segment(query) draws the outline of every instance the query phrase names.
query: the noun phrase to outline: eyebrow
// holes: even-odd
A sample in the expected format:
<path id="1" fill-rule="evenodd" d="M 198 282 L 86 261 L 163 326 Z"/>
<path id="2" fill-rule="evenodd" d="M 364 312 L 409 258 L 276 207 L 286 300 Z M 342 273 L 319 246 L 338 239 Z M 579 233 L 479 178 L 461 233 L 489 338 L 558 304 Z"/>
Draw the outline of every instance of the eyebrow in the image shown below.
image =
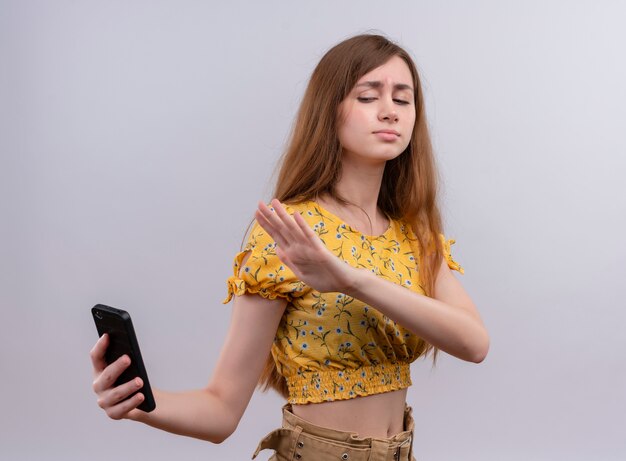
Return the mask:
<path id="1" fill-rule="evenodd" d="M 357 84 L 356 87 L 366 86 L 372 88 L 380 88 L 384 86 L 384 84 L 380 81 L 368 81 Z M 407 84 L 400 83 L 394 85 L 394 89 L 399 90 L 407 90 L 414 91 L 412 87 L 411 86 Z"/>

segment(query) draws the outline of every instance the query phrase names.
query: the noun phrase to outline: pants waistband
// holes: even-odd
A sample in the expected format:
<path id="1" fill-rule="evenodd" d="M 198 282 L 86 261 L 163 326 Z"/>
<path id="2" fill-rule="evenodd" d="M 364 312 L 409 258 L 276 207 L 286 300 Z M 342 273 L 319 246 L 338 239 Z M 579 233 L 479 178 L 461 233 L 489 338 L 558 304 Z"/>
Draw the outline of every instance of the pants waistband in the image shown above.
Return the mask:
<path id="1" fill-rule="evenodd" d="M 315 425 L 293 414 L 291 410 L 291 405 L 287 404 L 283 408 L 283 427 L 268 434 L 259 444 L 253 456 L 253 460 L 261 450 L 268 448 L 273 449 L 281 456 L 273 459 L 300 459 L 304 461 L 308 458 L 306 450 L 315 445 L 318 458 L 327 447 L 331 451 L 336 451 L 339 459 L 354 461 L 393 460 L 412 460 L 412 442 L 414 426 L 411 407 L 406 406 L 404 414 L 404 431 L 389 438 L 359 437 L 357 433 L 340 431 Z"/>
<path id="2" fill-rule="evenodd" d="M 411 437 L 414 429 L 414 422 L 412 416 L 412 408 L 408 406 L 405 407 L 404 416 L 404 431 L 401 432 L 389 438 L 374 438 L 370 437 L 360 438 L 357 433 L 341 431 L 315 425 L 293 414 L 291 405 L 289 404 L 283 406 L 283 428 L 289 428 L 294 429 L 301 426 L 303 432 L 320 437 L 341 442 L 345 442 L 358 446 L 371 446 L 372 440 L 382 440 L 386 441 L 400 443 L 405 441 Z"/>

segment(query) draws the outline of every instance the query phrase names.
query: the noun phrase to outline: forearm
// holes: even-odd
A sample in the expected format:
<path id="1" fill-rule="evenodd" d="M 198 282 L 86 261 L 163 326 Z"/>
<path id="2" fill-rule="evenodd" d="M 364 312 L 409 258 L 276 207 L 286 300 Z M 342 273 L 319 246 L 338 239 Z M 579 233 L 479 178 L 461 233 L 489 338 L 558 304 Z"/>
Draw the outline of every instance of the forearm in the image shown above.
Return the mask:
<path id="1" fill-rule="evenodd" d="M 432 345 L 454 356 L 467 361 L 478 362 L 483 360 L 487 352 L 489 340 L 486 330 L 479 318 L 470 314 L 467 310 L 427 296 L 421 295 L 362 269 L 355 269 L 353 281 L 345 293 L 375 308 L 391 319 L 397 322 Z"/>
<path id="2" fill-rule="evenodd" d="M 238 419 L 223 401 L 209 390 L 203 389 L 176 393 L 160 391 L 155 389 L 154 394 L 156 402 L 156 409 L 150 413 L 146 413 L 139 410 L 133 410 L 129 415 L 129 419 L 142 422 L 156 428 L 176 434 L 192 437 L 216 443 L 220 443 L 233 433 L 238 423 Z"/>

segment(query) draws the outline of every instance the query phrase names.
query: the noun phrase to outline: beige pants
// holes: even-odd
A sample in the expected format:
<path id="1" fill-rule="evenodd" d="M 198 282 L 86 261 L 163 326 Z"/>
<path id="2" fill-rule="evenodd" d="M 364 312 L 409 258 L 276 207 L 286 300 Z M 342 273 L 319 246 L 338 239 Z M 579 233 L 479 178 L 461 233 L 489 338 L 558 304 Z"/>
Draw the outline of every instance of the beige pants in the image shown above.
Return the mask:
<path id="1" fill-rule="evenodd" d="M 339 431 L 311 424 L 290 412 L 292 407 L 288 404 L 283 407 L 283 419 L 282 428 L 274 430 L 261 440 L 252 458 L 256 457 L 262 449 L 275 449 L 275 453 L 269 461 L 328 461 L 332 460 L 353 461 L 415 461 L 412 455 L 412 445 L 414 425 L 411 406 L 406 407 L 404 417 L 404 431 L 389 438 L 384 439 L 374 438 L 360 438 L 355 433 Z"/>

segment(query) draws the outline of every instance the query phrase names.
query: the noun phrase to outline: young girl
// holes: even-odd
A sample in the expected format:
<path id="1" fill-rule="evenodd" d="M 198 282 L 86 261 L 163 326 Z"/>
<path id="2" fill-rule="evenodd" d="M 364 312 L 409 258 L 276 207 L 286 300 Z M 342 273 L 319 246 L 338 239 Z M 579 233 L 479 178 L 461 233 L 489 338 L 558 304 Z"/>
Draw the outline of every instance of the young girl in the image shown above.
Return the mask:
<path id="1" fill-rule="evenodd" d="M 135 408 L 143 399 L 142 394 L 123 400 L 143 385 L 139 378 L 117 387 L 111 385 L 131 361 L 125 356 L 107 366 L 104 359 L 108 338 L 103 335 L 91 352 L 95 375 L 94 388 L 101 406 L 112 419 L 129 418 L 164 430 L 220 443 L 234 432 L 257 384 L 276 389 L 288 400 L 283 409 L 283 426 L 264 438 L 257 449 L 274 448 L 274 460 L 412 460 L 413 419 L 405 398 L 410 382 L 410 363 L 420 356 L 439 349 L 466 361 L 481 362 L 487 353 L 489 338 L 475 306 L 450 269 L 463 271 L 450 255 L 450 242 L 444 238 L 436 197 L 436 174 L 425 114 L 424 101 L 416 68 L 409 55 L 397 45 L 378 35 L 361 35 L 346 40 L 328 51 L 315 69 L 303 99 L 290 142 L 284 156 L 271 208 L 260 202 L 246 248 L 235 257 L 233 276 L 228 281 L 228 301 L 234 298 L 232 322 L 217 365 L 206 388 L 182 393 L 155 391 L 156 410 L 147 414 Z"/>

